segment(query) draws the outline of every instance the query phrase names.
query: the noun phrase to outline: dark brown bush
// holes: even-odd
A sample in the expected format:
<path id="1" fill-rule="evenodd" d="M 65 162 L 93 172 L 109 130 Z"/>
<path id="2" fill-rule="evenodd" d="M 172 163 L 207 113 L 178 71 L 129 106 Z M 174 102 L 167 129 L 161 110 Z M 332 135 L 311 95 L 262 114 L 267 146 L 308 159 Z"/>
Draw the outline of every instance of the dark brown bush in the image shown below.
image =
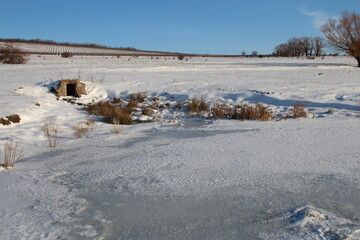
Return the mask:
<path id="1" fill-rule="evenodd" d="M 112 100 L 113 105 L 114 104 L 118 104 L 122 102 L 121 98 L 114 97 Z"/>
<path id="2" fill-rule="evenodd" d="M 129 100 L 128 105 L 127 103 L 127 108 L 133 109 L 137 107 L 138 107 L 139 103 L 137 100 Z"/>
<path id="3" fill-rule="evenodd" d="M 26 58 L 26 54 L 21 50 L 11 45 L 6 45 L 5 47 L 1 47 L 0 50 L 0 62 L 4 63 L 5 64 L 21 64 L 26 63 L 27 59 Z"/>
<path id="4" fill-rule="evenodd" d="M 10 125 L 11 123 L 8 119 L 2 118 L 0 118 L 0 124 L 5 125 Z"/>
<path id="5" fill-rule="evenodd" d="M 69 52 L 62 52 L 61 55 L 61 57 L 65 58 L 69 58 L 74 56 L 74 54 Z"/>
<path id="6" fill-rule="evenodd" d="M 295 118 L 306 118 L 308 115 L 304 108 L 305 106 L 305 105 L 301 103 L 297 103 L 293 106 L 292 113 L 292 117 Z"/>
<path id="7" fill-rule="evenodd" d="M 131 94 L 129 97 L 130 101 L 135 101 L 141 103 L 145 102 L 145 101 L 147 97 L 147 92 L 137 92 L 139 93 Z"/>
<path id="8" fill-rule="evenodd" d="M 143 107 L 142 110 L 142 114 L 144 115 L 151 116 L 153 113 L 153 109 L 152 108 L 148 106 L 149 107 Z"/>
<path id="9" fill-rule="evenodd" d="M 19 123 L 21 119 L 19 115 L 18 114 L 14 114 L 12 115 L 6 116 L 6 117 L 10 122 L 15 123 Z"/>

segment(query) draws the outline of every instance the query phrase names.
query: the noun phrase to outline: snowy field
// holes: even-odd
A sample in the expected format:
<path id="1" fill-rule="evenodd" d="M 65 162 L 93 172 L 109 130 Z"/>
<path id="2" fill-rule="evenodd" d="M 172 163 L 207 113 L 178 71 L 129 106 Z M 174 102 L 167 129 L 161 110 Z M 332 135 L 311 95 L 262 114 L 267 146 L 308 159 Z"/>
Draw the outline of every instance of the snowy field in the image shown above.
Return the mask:
<path id="1" fill-rule="evenodd" d="M 74 57 L 66 59 L 59 56 L 42 56 L 32 55 L 26 65 L 0 65 L 0 118 L 13 114 L 19 114 L 22 122 L 8 126 L 0 126 L 0 144 L 3 145 L 12 138 L 21 145 L 23 156 L 13 169 L 0 169 L 0 239 L 127 239 L 352 239 L 360 239 L 360 68 L 355 68 L 356 60 L 346 57 L 329 57 L 312 60 L 291 58 L 213 58 L 199 57 L 181 61 L 173 58 L 127 57 Z M 156 121 L 122 127 L 122 133 L 118 135 L 112 133 L 115 127 L 86 114 L 81 106 L 57 99 L 47 88 L 54 80 L 79 78 L 87 84 L 88 94 L 79 99 L 80 104 L 119 97 L 126 99 L 130 93 L 147 92 L 149 99 L 157 97 L 165 103 L 184 102 L 193 97 L 204 96 L 209 105 L 215 102 L 223 104 L 260 103 L 268 106 L 276 117 L 285 114 L 298 102 L 304 103 L 309 114 L 308 118 L 267 121 L 209 120 L 202 118 L 188 118 L 186 112 L 173 112 L 166 108 L 157 112 Z M 59 146 L 51 150 L 41 129 L 49 117 L 54 118 L 61 133 Z M 95 119 L 95 126 L 86 138 L 74 138 L 72 127 L 90 118 Z"/>

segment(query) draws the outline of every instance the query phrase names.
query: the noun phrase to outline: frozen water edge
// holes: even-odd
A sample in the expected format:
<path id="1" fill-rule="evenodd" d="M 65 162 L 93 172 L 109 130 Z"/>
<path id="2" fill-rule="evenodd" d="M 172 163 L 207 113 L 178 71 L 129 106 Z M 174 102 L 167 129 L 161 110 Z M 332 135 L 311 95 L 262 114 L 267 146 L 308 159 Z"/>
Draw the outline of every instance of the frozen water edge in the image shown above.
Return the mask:
<path id="1" fill-rule="evenodd" d="M 224 149 L 236 149 L 233 141 L 238 139 L 241 147 L 242 140 L 251 141 L 251 137 L 261 136 L 266 132 L 271 135 L 278 131 L 279 137 L 284 137 L 284 147 L 288 149 L 278 153 L 289 157 L 289 150 L 305 143 L 286 141 L 286 135 L 292 131 L 297 130 L 299 134 L 308 133 L 313 123 L 308 122 L 303 123 L 302 129 L 271 129 L 289 124 L 284 122 L 272 123 L 264 127 L 262 123 L 242 123 L 242 127 L 233 125 L 221 126 L 208 125 L 192 128 L 184 127 L 151 128 L 141 137 L 115 145 L 111 142 L 94 142 L 90 151 L 86 154 L 80 147 L 71 151 L 64 151 L 58 155 L 58 159 L 67 159 L 71 156 L 76 156 L 78 152 L 85 155 L 76 160 L 76 164 L 69 165 L 71 174 L 60 175 L 55 179 L 59 183 L 64 183 L 73 195 L 86 201 L 82 210 L 70 215 L 76 221 L 65 224 L 70 239 L 226 239 L 269 239 L 263 236 L 274 236 L 270 239 L 288 239 L 289 235 L 302 240 L 304 230 L 289 229 L 286 222 L 266 221 L 292 208 L 309 204 L 322 208 L 355 222 L 359 219 L 359 211 L 358 200 L 360 196 L 356 182 L 351 176 L 357 176 L 356 169 L 332 169 L 332 160 L 322 169 L 313 171 L 313 166 L 300 165 L 289 171 L 282 171 L 282 167 L 289 170 L 288 160 L 272 168 L 268 166 L 262 167 L 252 157 L 251 152 L 243 151 L 227 152 L 227 156 L 211 163 L 206 160 L 207 145 L 213 148 L 211 154 L 217 156 L 216 152 Z M 307 135 L 309 143 L 306 147 L 309 156 L 320 151 L 309 147 L 321 130 L 314 128 L 313 134 Z M 245 162 L 243 167 L 236 166 L 240 162 L 231 162 L 238 153 L 242 153 L 241 160 Z M 331 143 L 327 141 L 325 151 L 332 156 Z M 226 137 L 230 146 L 217 141 Z M 314 155 L 313 164 L 320 160 L 318 156 Z M 350 129 L 342 128 L 344 136 Z M 198 149 L 193 151 L 194 140 Z M 221 168 L 215 166 L 219 160 Z M 249 157 L 252 161 L 248 161 L 243 156 Z M 333 134 L 327 127 L 329 136 Z M 218 147 L 214 147 L 213 143 L 218 143 Z M 305 154 L 297 151 L 297 155 Z M 317 239 L 324 239 L 319 235 Z M 272 141 L 278 138 L 273 136 Z"/>

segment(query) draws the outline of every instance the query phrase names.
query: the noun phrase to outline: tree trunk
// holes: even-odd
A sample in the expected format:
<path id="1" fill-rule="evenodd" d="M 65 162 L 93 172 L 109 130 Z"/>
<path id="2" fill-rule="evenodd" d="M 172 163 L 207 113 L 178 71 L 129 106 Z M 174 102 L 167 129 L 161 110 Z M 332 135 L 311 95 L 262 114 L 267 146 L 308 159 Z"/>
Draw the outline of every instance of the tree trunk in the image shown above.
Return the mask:
<path id="1" fill-rule="evenodd" d="M 360 55 L 359 57 L 355 57 L 355 59 L 356 59 L 358 63 L 358 67 L 360 67 Z"/>

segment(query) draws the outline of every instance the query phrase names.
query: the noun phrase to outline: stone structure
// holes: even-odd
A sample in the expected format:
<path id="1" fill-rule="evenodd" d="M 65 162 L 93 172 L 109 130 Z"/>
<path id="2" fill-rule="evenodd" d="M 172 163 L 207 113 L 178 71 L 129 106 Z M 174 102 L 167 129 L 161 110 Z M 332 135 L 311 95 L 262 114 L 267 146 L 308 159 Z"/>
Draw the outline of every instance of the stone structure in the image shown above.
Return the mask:
<path id="1" fill-rule="evenodd" d="M 82 97 L 80 96 L 84 94 L 86 95 L 87 94 L 85 88 L 86 84 L 79 81 L 81 80 L 77 79 L 67 79 L 63 80 L 60 80 L 59 83 L 58 87 L 55 90 L 57 97 L 63 96 Z"/>

